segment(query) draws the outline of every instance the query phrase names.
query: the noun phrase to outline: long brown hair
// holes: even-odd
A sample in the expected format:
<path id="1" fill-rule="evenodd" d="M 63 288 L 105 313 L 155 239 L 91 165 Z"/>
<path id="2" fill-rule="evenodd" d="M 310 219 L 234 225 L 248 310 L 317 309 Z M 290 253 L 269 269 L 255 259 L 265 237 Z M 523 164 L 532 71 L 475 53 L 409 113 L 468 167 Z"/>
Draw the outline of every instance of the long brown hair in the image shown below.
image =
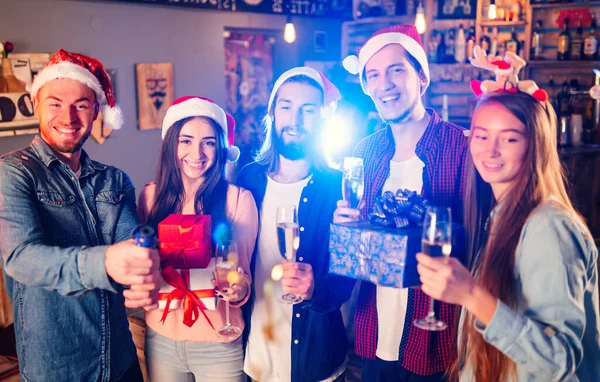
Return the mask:
<path id="1" fill-rule="evenodd" d="M 556 114 L 549 103 L 541 103 L 525 93 L 496 93 L 483 96 L 479 101 L 475 110 L 490 104 L 500 104 L 521 121 L 526 127 L 525 135 L 528 142 L 528 148 L 523 165 L 512 187 L 502 198 L 502 207 L 491 220 L 489 216 L 496 203 L 490 184 L 486 183 L 477 172 L 469 152 L 468 159 L 468 179 L 465 200 L 465 223 L 469 238 L 470 265 L 476 282 L 485 288 L 495 297 L 512 308 L 516 308 L 518 295 L 514 278 L 515 251 L 520 238 L 521 231 L 528 217 L 535 208 L 551 196 L 561 208 L 566 209 L 583 222 L 582 218 L 573 208 L 565 187 L 565 178 L 557 150 Z M 458 380 L 461 368 L 466 364 L 471 366 L 476 382 L 503 381 L 515 376 L 515 363 L 504 354 L 486 342 L 474 326 L 474 317 L 465 311 L 466 315 L 461 329 L 462 335 L 458 357 L 449 372 L 451 380 Z"/>
<path id="2" fill-rule="evenodd" d="M 263 119 L 263 124 L 265 132 L 265 139 L 261 147 L 258 151 L 254 158 L 257 163 L 267 167 L 270 174 L 279 170 L 279 151 L 276 144 L 277 138 L 277 132 L 275 126 L 275 122 L 274 111 L 278 95 L 277 93 L 270 108 L 267 112 L 267 114 Z M 314 166 L 318 169 L 323 169 L 327 168 L 327 162 L 323 150 L 316 147 L 311 147 L 311 152 L 306 155 L 306 158 L 311 160 Z M 313 79 L 304 75 L 296 75 L 283 82 L 282 86 L 289 83 L 298 83 L 310 85 L 318 89 L 322 94 L 321 102 L 325 101 L 322 87 Z M 311 130 L 311 136 L 315 143 L 320 142 L 320 134 L 322 129 Z"/>
<path id="3" fill-rule="evenodd" d="M 207 170 L 204 180 L 196 192 L 195 197 L 195 213 L 200 214 L 212 215 L 213 234 L 220 225 L 226 224 L 225 207 L 228 187 L 228 183 L 225 177 L 227 159 L 226 138 L 223 130 L 212 118 L 202 117 L 189 117 L 176 122 L 169 128 L 162 143 L 156 175 L 156 189 L 154 202 L 146 222 L 156 228 L 160 222 L 166 218 L 169 214 L 180 213 L 186 196 L 177 159 L 178 138 L 182 127 L 189 121 L 195 118 L 203 119 L 213 127 L 216 139 L 216 151 L 215 162 L 211 168 Z"/>

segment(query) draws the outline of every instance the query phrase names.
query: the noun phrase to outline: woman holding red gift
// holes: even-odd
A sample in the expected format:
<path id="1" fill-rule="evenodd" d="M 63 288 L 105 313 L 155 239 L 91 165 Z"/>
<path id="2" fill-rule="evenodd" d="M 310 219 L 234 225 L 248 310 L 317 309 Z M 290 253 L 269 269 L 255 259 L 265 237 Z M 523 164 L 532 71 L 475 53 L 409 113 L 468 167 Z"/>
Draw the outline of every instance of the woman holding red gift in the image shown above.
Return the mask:
<path id="1" fill-rule="evenodd" d="M 469 143 L 470 153 L 469 174 L 465 206 L 465 221 L 471 240 L 472 268 L 471 272 L 454 258 L 434 258 L 421 254 L 417 255 L 423 292 L 436 299 L 463 307 L 459 334 L 458 359 L 450 370 L 451 380 L 478 381 L 597 381 L 600 374 L 600 362 L 597 250 L 592 237 L 582 218 L 573 208 L 564 185 L 564 177 L 557 149 L 556 116 L 549 102 L 523 92 L 493 92 L 485 95 L 479 101 L 473 116 Z"/>
<path id="2" fill-rule="evenodd" d="M 240 269 L 237 282 L 226 290 L 216 292 L 219 298 L 230 302 L 229 320 L 231 324 L 243 330 L 244 324 L 240 308 L 248 299 L 250 291 L 249 264 L 256 240 L 258 221 L 256 206 L 251 193 L 228 182 L 225 176 L 227 162 L 235 162 L 239 156 L 239 149 L 233 145 L 234 120 L 212 101 L 201 97 L 183 97 L 176 100 L 166 113 L 162 129 L 163 141 L 156 181 L 145 186 L 141 193 L 138 205 L 141 220 L 155 227 L 171 214 L 201 214 L 210 215 L 212 220 L 212 236 L 220 242 L 233 239 L 236 244 Z M 225 325 L 225 304 L 219 303 L 216 310 L 203 310 L 191 327 L 186 325 L 185 309 L 171 310 L 163 321 L 163 310 L 146 312 L 146 353 L 149 376 L 152 381 L 201 381 L 244 382 L 242 340 L 240 335 L 227 337 L 219 336 L 215 330 Z"/>

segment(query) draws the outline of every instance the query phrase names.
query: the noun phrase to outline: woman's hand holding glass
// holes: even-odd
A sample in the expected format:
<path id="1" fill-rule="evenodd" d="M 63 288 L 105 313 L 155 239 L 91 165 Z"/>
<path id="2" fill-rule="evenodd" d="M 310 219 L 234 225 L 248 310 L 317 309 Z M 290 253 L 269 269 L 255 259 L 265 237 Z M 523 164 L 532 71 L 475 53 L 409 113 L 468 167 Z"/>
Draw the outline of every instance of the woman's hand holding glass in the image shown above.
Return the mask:
<path id="1" fill-rule="evenodd" d="M 424 293 L 437 300 L 452 304 L 466 305 L 472 297 L 476 285 L 471 274 L 467 268 L 461 264 L 458 259 L 451 257 L 430 257 L 423 253 L 417 253 L 418 264 L 417 269 L 419 273 L 422 284 L 421 288 Z"/>
<path id="2" fill-rule="evenodd" d="M 216 296 L 230 303 L 234 304 L 239 302 L 246 298 L 249 292 L 249 288 L 250 280 L 246 275 L 241 267 L 238 267 L 236 276 L 231 275 L 230 286 L 222 289 L 223 290 L 217 289 L 215 291 Z M 213 280 L 213 284 L 218 288 L 218 284 L 216 280 Z"/>

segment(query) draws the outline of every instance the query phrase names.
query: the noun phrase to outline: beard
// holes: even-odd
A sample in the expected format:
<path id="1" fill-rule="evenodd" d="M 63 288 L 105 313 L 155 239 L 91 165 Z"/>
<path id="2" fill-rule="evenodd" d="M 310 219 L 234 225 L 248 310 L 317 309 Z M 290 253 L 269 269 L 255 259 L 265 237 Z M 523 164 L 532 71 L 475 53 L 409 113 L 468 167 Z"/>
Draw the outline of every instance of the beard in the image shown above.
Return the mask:
<path id="1" fill-rule="evenodd" d="M 305 138 L 302 142 L 290 142 L 286 143 L 283 139 L 282 134 L 285 132 L 287 128 L 284 128 L 280 134 L 275 133 L 275 144 L 279 154 L 285 158 L 293 161 L 303 159 L 308 155 L 310 151 L 311 139 L 311 135 L 305 129 L 301 128 L 296 129 L 299 134 L 304 134 Z"/>
<path id="2" fill-rule="evenodd" d="M 85 134 L 75 141 L 69 142 L 57 142 L 57 140 L 50 138 L 45 140 L 51 148 L 55 151 L 59 153 L 66 154 L 71 154 L 75 153 L 80 150 L 91 134 L 92 129 L 88 129 Z"/>

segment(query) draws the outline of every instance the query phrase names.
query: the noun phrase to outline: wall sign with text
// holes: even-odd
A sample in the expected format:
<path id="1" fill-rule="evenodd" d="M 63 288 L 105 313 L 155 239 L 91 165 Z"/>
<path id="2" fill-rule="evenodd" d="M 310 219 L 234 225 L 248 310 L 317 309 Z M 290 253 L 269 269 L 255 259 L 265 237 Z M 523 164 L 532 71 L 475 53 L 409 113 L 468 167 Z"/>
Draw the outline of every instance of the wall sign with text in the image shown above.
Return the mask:
<path id="1" fill-rule="evenodd" d="M 25 92 L 23 93 L 0 93 L 0 132 L 7 130 L 12 130 L 22 128 L 28 128 L 37 125 L 38 121 L 34 114 L 33 106 L 30 95 L 29 93 Z"/>
<path id="2" fill-rule="evenodd" d="M 239 12 L 247 12 L 304 16 L 321 17 L 331 17 L 343 19 L 352 19 L 352 0 L 104 0 L 111 2 L 122 2 L 142 4 L 150 4 L 166 6 L 172 6 Z"/>

